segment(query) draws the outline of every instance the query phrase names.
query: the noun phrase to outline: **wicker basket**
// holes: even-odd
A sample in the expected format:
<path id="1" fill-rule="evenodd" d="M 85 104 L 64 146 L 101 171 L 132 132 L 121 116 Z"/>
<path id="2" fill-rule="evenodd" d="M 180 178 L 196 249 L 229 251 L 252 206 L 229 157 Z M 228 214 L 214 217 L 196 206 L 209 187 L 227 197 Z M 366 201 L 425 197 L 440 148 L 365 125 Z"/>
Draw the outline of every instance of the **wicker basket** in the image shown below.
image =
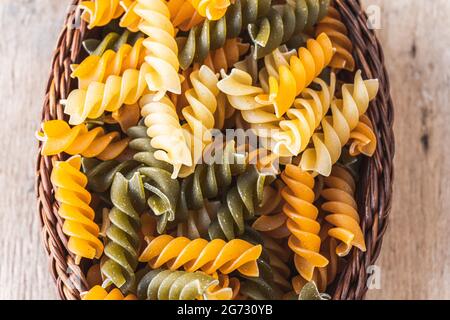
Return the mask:
<path id="1" fill-rule="evenodd" d="M 362 225 L 367 247 L 367 252 L 354 251 L 332 290 L 332 298 L 346 300 L 363 299 L 367 291 L 367 268 L 374 264 L 380 252 L 383 236 L 386 230 L 391 205 L 392 193 L 394 147 L 393 122 L 393 107 L 390 95 L 390 86 L 384 63 L 382 48 L 374 32 L 367 27 L 367 18 L 358 0 L 336 0 L 335 4 L 349 30 L 355 49 L 354 53 L 357 65 L 363 72 L 363 76 L 369 78 L 378 78 L 380 82 L 380 91 L 375 101 L 373 101 L 368 114 L 374 124 L 379 143 L 374 157 L 364 161 L 359 186 L 358 203 L 362 219 Z M 54 191 L 50 179 L 53 161 L 64 156 L 46 157 L 38 155 L 36 173 L 37 206 L 42 226 L 42 239 L 49 257 L 50 270 L 62 299 L 80 299 L 80 292 L 87 291 L 87 283 L 85 275 L 86 265 L 76 265 L 73 256 L 67 251 L 67 239 L 62 230 L 63 222 L 57 213 L 58 205 L 54 197 Z M 63 108 L 59 101 L 67 97 L 74 84 L 70 76 L 70 65 L 76 61 L 80 52 L 81 42 L 87 31 L 86 23 L 82 22 L 79 28 L 70 28 L 77 20 L 75 7 L 82 0 L 73 0 L 72 10 L 68 14 L 64 28 L 59 38 L 52 62 L 52 69 L 48 83 L 42 114 L 42 121 L 64 118 Z"/>

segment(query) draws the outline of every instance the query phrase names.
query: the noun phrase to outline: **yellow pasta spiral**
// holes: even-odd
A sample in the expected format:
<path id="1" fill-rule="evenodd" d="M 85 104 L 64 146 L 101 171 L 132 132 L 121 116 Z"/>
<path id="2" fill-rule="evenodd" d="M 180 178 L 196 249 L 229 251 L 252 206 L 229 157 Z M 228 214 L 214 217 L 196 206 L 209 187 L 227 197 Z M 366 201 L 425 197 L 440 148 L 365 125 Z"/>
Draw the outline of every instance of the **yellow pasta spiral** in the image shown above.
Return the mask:
<path id="1" fill-rule="evenodd" d="M 129 294 L 126 296 L 123 295 L 120 290 L 116 288 L 112 289 L 109 293 L 102 287 L 97 285 L 92 288 L 82 296 L 82 300 L 137 300 L 137 297 L 133 294 Z"/>
<path id="2" fill-rule="evenodd" d="M 124 10 L 120 5 L 120 0 L 96 0 L 92 1 L 82 1 L 79 7 L 84 11 L 82 16 L 84 20 L 88 22 L 88 28 L 91 29 L 95 27 L 103 26 L 107 25 L 110 21 L 119 17 L 123 14 Z"/>
<path id="3" fill-rule="evenodd" d="M 188 0 L 192 5 L 201 16 L 205 17 L 209 20 L 213 21 L 218 20 L 224 16 L 227 10 L 231 3 L 230 0 Z"/>
<path id="4" fill-rule="evenodd" d="M 189 1 L 183 0 L 166 0 L 170 13 L 171 21 L 174 27 L 186 32 L 203 21 L 204 19 L 195 9 Z M 120 26 L 134 32 L 139 31 L 139 24 L 141 23 L 142 19 L 134 10 L 137 4 L 137 0 L 123 0 L 119 2 L 126 12 L 120 20 Z"/>
<path id="5" fill-rule="evenodd" d="M 378 80 L 368 80 L 364 81 L 359 70 L 355 76 L 354 84 L 344 84 L 342 87 L 342 99 L 334 100 L 331 105 L 332 115 L 324 118 L 321 124 L 321 131 L 314 134 L 312 138 L 313 147 L 306 150 L 303 154 L 301 160 L 300 165 L 303 170 L 313 172 L 325 176 L 329 176 L 333 165 L 338 161 L 342 152 L 342 147 L 346 145 L 350 140 L 352 131 L 358 127 L 360 116 L 366 113 L 370 103 L 376 96 L 378 92 L 379 84 Z"/>
<path id="6" fill-rule="evenodd" d="M 324 69 L 330 62 L 334 54 L 334 50 L 331 42 L 328 36 L 324 32 L 315 39 L 311 39 L 307 41 L 307 48 L 299 48 L 298 55 L 291 56 L 289 60 L 283 59 L 283 55 L 278 54 L 279 50 L 275 50 L 274 54 L 265 57 L 266 70 L 262 72 L 267 72 L 268 92 L 257 96 L 257 100 L 262 104 L 274 105 L 276 117 L 281 118 L 293 104 L 295 99 L 304 89 L 310 85 L 315 78 L 319 76 Z"/>
<path id="7" fill-rule="evenodd" d="M 99 233 L 99 226 L 94 222 L 95 214 L 94 210 L 90 207 L 91 195 L 86 189 L 88 178 L 80 171 L 81 165 L 81 156 L 75 156 L 65 161 L 59 161 L 54 164 L 51 176 L 51 181 L 55 189 L 55 198 L 59 204 L 58 214 L 64 219 L 63 231 L 69 238 L 67 246 L 70 252 L 76 255 L 76 263 L 79 264 L 81 258 L 94 259 L 98 259 L 102 256 L 104 247 L 102 242 L 98 239 Z"/>
<path id="8" fill-rule="evenodd" d="M 325 184 L 326 188 L 322 191 L 321 195 L 326 201 L 322 206 L 323 211 L 330 213 L 324 219 L 334 227 L 328 231 L 329 236 L 338 240 L 339 244 L 336 249 L 336 254 L 341 257 L 348 255 L 353 246 L 364 252 L 366 251 L 366 247 L 363 233 L 360 226 L 360 221 L 357 204 L 354 196 L 356 187 L 355 182 L 351 174 L 348 170 L 341 166 L 334 166 L 330 177 L 325 178 Z"/>
<path id="9" fill-rule="evenodd" d="M 99 127 L 89 130 L 85 124 L 78 125 L 72 128 L 63 120 L 50 120 L 42 124 L 42 132 L 38 132 L 38 139 L 42 141 L 43 145 L 41 153 L 46 156 L 55 155 L 64 152 L 70 155 L 81 155 L 86 158 L 91 158 L 96 157 L 101 160 L 105 161 L 117 158 L 128 146 L 129 138 L 120 139 L 120 134 L 116 132 L 105 133 L 103 128 Z"/>
<path id="10" fill-rule="evenodd" d="M 151 268 L 155 269 L 165 265 L 171 270 L 176 270 L 182 267 L 188 272 L 193 272 L 200 270 L 209 275 L 213 275 L 218 271 L 223 274 L 228 274 L 236 270 L 245 276 L 256 277 L 259 275 L 257 260 L 260 256 L 262 251 L 262 245 L 253 245 L 243 240 L 235 239 L 227 243 L 224 240 L 216 239 L 209 242 L 201 238 L 193 240 L 183 237 L 175 238 L 169 235 L 162 235 L 150 240 L 148 245 L 139 258 L 139 262 L 148 262 Z"/>
<path id="11" fill-rule="evenodd" d="M 355 68 L 355 61 L 352 54 L 353 50 L 353 45 L 348 36 L 348 29 L 342 21 L 341 15 L 335 8 L 330 6 L 328 10 L 328 15 L 317 24 L 316 29 L 316 35 L 323 33 L 328 35 L 336 51 L 330 63 L 330 67 L 337 69 L 344 69 L 353 72 Z"/>
<path id="12" fill-rule="evenodd" d="M 288 244 L 295 254 L 294 260 L 296 268 L 300 275 L 307 281 L 311 281 L 316 267 L 324 267 L 328 264 L 328 260 L 320 254 L 321 240 L 319 236 L 320 229 L 320 225 L 316 220 L 318 216 L 318 210 L 313 204 L 315 196 L 313 191 L 314 185 L 314 180 L 313 176 L 301 170 L 300 168 L 293 165 L 288 165 L 282 175 L 282 179 L 287 185 L 282 191 L 282 196 L 286 203 L 282 209 L 288 218 L 287 225 L 292 234 L 289 238 Z"/>
<path id="13" fill-rule="evenodd" d="M 154 95 L 146 95 L 140 100 L 141 110 L 141 114 L 145 119 L 145 124 L 147 127 L 147 135 L 152 138 L 151 143 L 152 147 L 158 150 L 154 154 L 156 159 L 172 164 L 173 168 L 172 179 L 178 177 L 180 171 L 183 166 L 192 167 L 192 157 L 188 139 L 190 139 L 189 133 L 181 127 L 175 106 L 168 97 L 164 97 L 159 102 Z"/>
<path id="14" fill-rule="evenodd" d="M 156 91 L 159 98 L 163 97 L 167 91 L 177 94 L 181 94 L 181 80 L 178 74 L 179 67 L 178 54 L 178 46 L 175 40 L 175 29 L 170 19 L 171 15 L 167 3 L 162 0 L 138 0 L 133 10 L 142 20 L 139 24 L 139 30 L 143 32 L 147 37 L 144 41 L 143 45 L 147 50 L 146 63 L 150 66 L 146 76 L 148 86 L 151 91 Z"/>
<path id="15" fill-rule="evenodd" d="M 124 104 L 131 105 L 137 103 L 139 99 L 143 94 L 147 88 L 146 76 L 153 71 L 149 64 L 144 62 L 139 70 L 133 69 L 129 69 L 125 70 L 122 76 L 117 76 L 113 75 L 108 77 L 105 83 L 97 82 L 92 82 L 87 89 L 77 89 L 72 91 L 65 102 L 64 112 L 70 116 L 69 123 L 72 125 L 78 125 L 82 123 L 87 119 L 97 119 L 106 111 L 113 112 L 121 108 Z"/>
<path id="16" fill-rule="evenodd" d="M 182 110 L 183 116 L 187 123 L 184 127 L 190 132 L 192 137 L 190 146 L 193 159 L 192 165 L 188 173 L 192 173 L 195 165 L 202 155 L 204 149 L 212 140 L 211 131 L 215 126 L 215 113 L 218 108 L 224 109 L 225 99 L 217 87 L 218 77 L 211 69 L 204 65 L 199 70 L 192 72 L 190 76 L 190 82 L 193 88 L 186 91 L 185 96 L 189 105 Z"/>
<path id="17" fill-rule="evenodd" d="M 142 44 L 143 42 L 143 38 L 139 38 L 133 46 L 127 44 L 123 44 L 116 53 L 114 50 L 108 50 L 100 56 L 96 55 L 90 55 L 78 65 L 72 65 L 73 70 L 71 77 L 79 79 L 79 89 L 87 89 L 92 82 L 97 82 L 104 83 L 110 75 L 121 76 L 127 69 L 139 69 L 144 61 L 146 53 Z"/>

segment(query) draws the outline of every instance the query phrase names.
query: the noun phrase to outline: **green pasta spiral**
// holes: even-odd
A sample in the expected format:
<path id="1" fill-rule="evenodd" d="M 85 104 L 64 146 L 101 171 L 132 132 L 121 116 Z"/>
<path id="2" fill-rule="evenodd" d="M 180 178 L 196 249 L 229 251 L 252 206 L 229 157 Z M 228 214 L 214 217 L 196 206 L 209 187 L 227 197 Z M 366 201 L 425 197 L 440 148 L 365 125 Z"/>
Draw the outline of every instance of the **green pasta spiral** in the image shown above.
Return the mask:
<path id="1" fill-rule="evenodd" d="M 221 161 L 210 164 L 201 164 L 197 165 L 194 173 L 182 181 L 181 188 L 181 201 L 185 207 L 191 210 L 198 210 L 203 207 L 205 199 L 214 199 L 222 192 L 224 192 L 231 186 L 233 177 L 242 173 L 246 170 L 245 155 L 237 153 L 234 142 L 229 142 L 224 147 Z"/>
<path id="2" fill-rule="evenodd" d="M 126 176 L 130 173 L 132 173 L 140 166 L 139 162 L 131 160 L 122 162 L 116 161 L 118 160 L 103 161 L 93 158 L 82 158 L 82 167 L 83 171 L 88 178 L 88 186 L 91 191 L 98 193 L 102 193 L 107 191 L 111 186 L 115 177 L 116 173 L 121 173 Z"/>
<path id="3" fill-rule="evenodd" d="M 267 15 L 267 16 L 249 25 L 248 29 L 251 39 L 255 46 L 254 55 L 254 59 L 259 59 L 271 53 L 281 45 L 290 42 L 297 47 L 300 45 L 304 37 L 302 33 L 311 29 L 316 23 L 324 18 L 327 14 L 330 0 L 288 0 L 286 4 L 272 6 Z"/>
<path id="4" fill-rule="evenodd" d="M 145 193 L 139 173 L 135 173 L 131 179 L 126 179 L 121 173 L 117 173 L 114 178 L 111 188 L 111 200 L 114 206 L 109 213 L 110 226 L 107 229 L 106 233 L 108 241 L 104 251 L 107 257 L 101 266 L 101 271 L 106 279 L 124 292 L 134 291 L 135 283 L 135 271 L 138 264 L 138 253 L 140 242 L 138 232 L 140 225 L 140 215 L 145 209 Z"/>
<path id="5" fill-rule="evenodd" d="M 180 201 L 180 186 L 178 181 L 171 178 L 172 167 L 167 163 L 158 160 L 153 156 L 156 151 L 151 145 L 151 139 L 146 135 L 147 128 L 142 125 L 138 125 L 129 129 L 127 133 L 131 140 L 129 144 L 130 148 L 137 152 L 134 156 L 134 160 L 145 165 L 137 170 L 141 175 L 144 188 L 151 194 L 147 199 L 148 205 L 152 211 L 158 218 L 157 231 L 161 234 L 165 231 L 170 221 L 174 223 L 175 217 L 182 220 L 187 214 L 185 207 L 185 203 Z"/>
<path id="6" fill-rule="evenodd" d="M 203 63 L 210 51 L 221 48 L 225 45 L 226 39 L 230 39 L 238 37 L 246 29 L 249 24 L 256 23 L 261 17 L 265 17 L 270 10 L 271 6 L 271 0 L 236 0 L 228 9 L 226 15 L 217 21 L 212 21 L 206 20 L 201 24 L 191 29 L 187 37 L 181 37 L 177 39 L 179 43 L 180 50 L 179 55 L 180 66 L 184 70 L 191 66 L 193 62 Z"/>
<path id="7" fill-rule="evenodd" d="M 218 283 L 218 281 L 212 277 L 200 272 L 191 273 L 182 271 L 175 271 L 156 269 L 158 270 L 153 270 L 143 276 L 138 285 L 137 290 L 138 298 L 142 300 L 193 300 L 207 293 L 207 289 Z"/>
<path id="8" fill-rule="evenodd" d="M 112 50 L 117 52 L 122 45 L 127 44 L 133 46 L 137 40 L 145 36 L 141 33 L 132 33 L 128 30 L 124 30 L 120 35 L 119 32 L 112 31 L 106 34 L 101 40 L 93 38 L 87 39 L 82 42 L 83 47 L 89 55 L 95 55 L 100 56 L 108 50 Z"/>
<path id="9" fill-rule="evenodd" d="M 263 189 L 266 184 L 272 182 L 273 177 L 258 171 L 253 164 L 242 174 L 238 176 L 235 186 L 228 191 L 217 213 L 217 220 L 210 225 L 208 232 L 211 239 L 221 238 L 230 241 L 240 235 L 243 235 L 245 231 L 245 220 L 252 219 L 255 215 L 255 210 L 261 203 L 263 199 Z"/>
<path id="10" fill-rule="evenodd" d="M 258 266 L 260 273 L 259 277 L 244 277 L 246 280 L 241 282 L 240 294 L 243 296 L 253 300 L 280 300 L 282 297 L 282 292 L 274 282 L 273 279 L 273 273 L 272 268 L 267 261 L 260 259 L 258 261 Z"/>

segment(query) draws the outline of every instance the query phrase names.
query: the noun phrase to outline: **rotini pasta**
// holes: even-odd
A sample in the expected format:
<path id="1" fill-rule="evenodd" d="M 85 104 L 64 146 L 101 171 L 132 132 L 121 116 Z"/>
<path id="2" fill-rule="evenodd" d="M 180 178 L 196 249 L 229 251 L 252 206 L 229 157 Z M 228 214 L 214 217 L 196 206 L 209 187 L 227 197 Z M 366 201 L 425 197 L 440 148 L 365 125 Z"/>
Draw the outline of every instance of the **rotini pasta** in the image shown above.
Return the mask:
<path id="1" fill-rule="evenodd" d="M 250 23 L 255 23 L 259 18 L 267 15 L 271 5 L 271 0 L 237 0 L 227 8 L 226 15 L 216 21 L 205 20 L 202 24 L 198 25 L 191 29 L 187 37 L 179 41 L 182 46 L 180 46 L 179 59 L 181 67 L 184 70 L 190 67 L 194 62 L 203 63 L 210 52 L 222 48 L 225 44 L 227 39 L 237 38 L 247 26 Z"/>
<path id="2" fill-rule="evenodd" d="M 107 25 L 110 21 L 119 17 L 124 13 L 123 8 L 119 4 L 120 0 L 95 0 L 93 1 L 85 1 L 81 2 L 80 7 L 84 12 L 82 16 L 84 20 L 88 22 L 88 28 L 91 29 L 95 27 L 103 26 Z"/>
<path id="3" fill-rule="evenodd" d="M 307 48 L 299 48 L 298 55 L 294 55 L 290 57 L 289 61 L 276 49 L 273 55 L 265 57 L 265 64 L 266 68 L 262 71 L 264 80 L 259 81 L 267 83 L 268 89 L 265 94 L 256 97 L 257 101 L 262 104 L 274 105 L 276 117 L 281 118 L 292 105 L 296 97 L 316 79 L 330 62 L 334 54 L 332 43 L 326 33 L 321 33 L 316 40 L 311 39 L 307 41 Z"/>
<path id="4" fill-rule="evenodd" d="M 119 289 L 115 288 L 108 293 L 103 287 L 99 286 L 95 286 L 92 288 L 87 292 L 83 295 L 82 300 L 137 300 L 136 296 L 132 294 L 128 294 L 127 296 L 124 296 Z"/>
<path id="5" fill-rule="evenodd" d="M 175 40 L 175 29 L 170 20 L 170 12 L 167 3 L 162 0 L 137 0 L 137 3 L 133 10 L 136 14 L 142 18 L 139 28 L 147 37 L 143 43 L 148 53 L 144 59 L 149 66 L 149 70 L 145 77 L 148 84 L 149 90 L 157 92 L 157 97 L 162 98 L 168 91 L 177 94 L 181 94 L 181 80 L 178 74 L 179 67 L 178 54 L 178 46 Z"/>
<path id="6" fill-rule="evenodd" d="M 95 157 L 104 161 L 117 158 L 127 147 L 129 142 L 129 138 L 120 139 L 120 133 L 116 132 L 105 133 L 103 128 L 99 127 L 89 130 L 85 124 L 78 125 L 72 128 L 64 120 L 50 120 L 42 124 L 42 131 L 37 133 L 38 139 L 43 142 L 41 154 L 46 156 L 55 155 L 64 152 L 70 155 L 81 155 L 87 158 L 91 158 Z"/>
<path id="7" fill-rule="evenodd" d="M 216 239 L 209 242 L 204 239 L 189 240 L 188 238 L 182 237 L 175 238 L 169 235 L 162 235 L 152 239 L 148 239 L 148 244 L 139 258 L 139 262 L 148 262 L 151 268 L 155 269 L 165 266 L 170 270 L 174 271 L 183 267 L 188 272 L 194 272 L 200 270 L 209 275 L 213 275 L 217 272 L 224 274 L 229 274 L 236 270 L 242 274 L 251 277 L 255 277 L 259 276 L 257 261 L 262 251 L 262 245 L 253 245 L 243 240 L 235 239 L 227 243 L 220 239 Z"/>
<path id="8" fill-rule="evenodd" d="M 136 277 L 135 272 L 138 262 L 138 251 L 140 244 L 139 238 L 140 220 L 140 216 L 146 207 L 146 197 L 144 188 L 139 173 L 134 173 L 130 179 L 125 178 L 121 173 L 117 173 L 112 184 L 110 193 L 112 202 L 114 206 L 109 212 L 108 217 L 110 224 L 106 232 L 108 241 L 105 247 L 105 259 L 100 267 L 103 275 L 106 279 L 105 283 L 114 285 L 126 293 L 134 290 Z"/>
<path id="9" fill-rule="evenodd" d="M 115 176 L 119 172 L 126 175 L 135 169 L 139 167 L 139 162 L 130 160 L 128 161 L 120 162 L 116 160 L 100 161 L 96 159 L 88 158 L 82 158 L 82 168 L 88 179 L 88 188 L 94 192 L 101 193 L 106 192 L 111 186 Z"/>
<path id="10" fill-rule="evenodd" d="M 64 218 L 63 231 L 69 238 L 67 246 L 69 250 L 76 256 L 75 262 L 79 264 L 82 258 L 92 259 L 101 257 L 104 248 L 102 242 L 98 239 L 99 233 L 99 226 L 94 222 L 95 214 L 94 210 L 90 206 L 91 198 L 91 194 L 86 190 L 87 180 L 86 176 L 80 172 L 81 164 L 81 157 L 75 156 L 65 161 L 59 161 L 55 163 L 51 176 L 51 181 L 55 188 L 55 198 L 59 203 L 59 208 L 58 212 L 63 220 Z"/>
<path id="11" fill-rule="evenodd" d="M 154 153 L 156 159 L 169 163 L 173 166 L 172 178 L 174 179 L 178 177 L 181 169 L 184 167 L 191 168 L 193 165 L 193 158 L 190 147 L 190 136 L 188 131 L 181 126 L 177 113 L 176 108 L 168 97 L 164 97 L 158 101 L 154 95 L 146 95 L 140 100 L 141 109 L 141 113 L 144 118 L 148 136 L 152 138 L 151 143 L 152 147 L 159 150 Z"/>
<path id="12" fill-rule="evenodd" d="M 310 174 L 303 172 L 300 168 L 293 165 L 288 165 L 281 176 L 287 186 L 282 191 L 282 196 L 286 203 L 282 210 L 288 218 L 287 226 L 292 234 L 289 239 L 289 246 L 295 254 L 294 260 L 296 268 L 299 273 L 305 280 L 310 281 L 312 278 L 316 267 L 326 267 L 329 261 L 319 253 L 321 242 L 319 235 L 320 229 L 320 224 L 316 221 L 318 214 L 318 210 L 313 204 L 315 196 L 313 191 L 314 185 L 314 179 Z"/>
<path id="13" fill-rule="evenodd" d="M 269 54 L 281 45 L 286 43 L 296 37 L 301 36 L 302 32 L 309 30 L 319 21 L 324 18 L 327 13 L 330 0 L 289 0 L 284 4 L 272 6 L 267 15 L 267 16 L 249 25 L 249 34 L 251 39 L 255 46 L 255 50 L 254 55 L 255 59 L 259 59 Z"/>
<path id="14" fill-rule="evenodd" d="M 191 272 L 163 270 L 153 270 L 143 276 L 137 287 L 137 295 L 140 300 L 189 300 L 202 299 L 211 300 L 219 298 L 225 300 L 231 299 L 233 295 L 232 289 L 228 288 L 219 289 L 219 291 L 213 291 L 219 284 L 219 280 L 202 272 L 189 273 Z"/>
<path id="15" fill-rule="evenodd" d="M 245 229 L 245 225 L 244 221 L 254 217 L 256 210 L 263 200 L 263 192 L 265 184 L 272 182 L 272 176 L 259 172 L 254 165 L 250 165 L 246 172 L 237 177 L 236 186 L 229 190 L 226 194 L 225 199 L 218 211 L 217 216 L 217 220 L 212 223 L 209 228 L 209 234 L 212 240 L 217 238 L 231 240 L 244 233 Z"/>
<path id="16" fill-rule="evenodd" d="M 358 126 L 359 120 L 361 115 L 365 114 L 369 106 L 369 102 L 376 98 L 379 86 L 378 80 L 368 80 L 364 81 L 359 70 L 355 76 L 354 84 L 346 84 L 342 86 L 342 100 L 337 100 L 333 101 L 331 107 L 332 115 L 324 118 L 321 124 L 322 130 L 314 134 L 312 138 L 313 147 L 305 150 L 302 156 L 300 164 L 301 168 L 305 171 L 313 172 L 325 176 L 329 176 L 333 165 L 337 162 L 341 155 L 343 147 L 349 142 L 352 131 Z"/>
<path id="17" fill-rule="evenodd" d="M 183 31 L 187 31 L 204 20 L 204 19 L 195 9 L 189 1 L 181 0 L 166 0 L 170 13 L 171 21 L 174 27 Z M 124 9 L 125 13 L 121 19 L 120 26 L 134 32 L 139 31 L 139 26 L 143 19 L 133 10 L 138 4 L 136 0 L 121 0 L 121 5 Z"/>
<path id="18" fill-rule="evenodd" d="M 336 69 L 344 69 L 353 72 L 355 68 L 355 61 L 352 54 L 353 52 L 353 45 L 351 41 L 348 37 L 348 29 L 342 21 L 340 13 L 333 7 L 331 5 L 328 10 L 328 15 L 317 24 L 316 31 L 316 35 L 323 33 L 328 35 L 336 51 L 330 63 L 330 67 Z"/>
<path id="19" fill-rule="evenodd" d="M 355 129 L 351 132 L 350 136 L 349 149 L 349 154 L 354 157 L 360 155 L 358 154 L 363 154 L 370 157 L 374 155 L 377 147 L 377 138 L 373 130 L 373 126 L 371 121 L 366 115 L 362 115 L 358 124 Z"/>
<path id="20" fill-rule="evenodd" d="M 231 3 L 230 0 L 188 0 L 192 5 L 201 16 L 205 17 L 209 20 L 218 20 L 224 16 L 227 10 Z"/>
<path id="21" fill-rule="evenodd" d="M 203 64 L 207 66 L 216 73 L 219 73 L 222 69 L 227 71 L 234 65 L 239 62 L 240 58 L 247 53 L 249 49 L 249 45 L 241 42 L 243 41 L 239 38 L 234 38 L 232 39 L 227 39 L 223 47 L 215 50 L 209 53 Z"/>
<path id="22" fill-rule="evenodd" d="M 330 177 L 325 178 L 325 184 L 326 188 L 322 191 L 321 195 L 327 201 L 322 204 L 322 209 L 330 214 L 325 216 L 325 220 L 333 226 L 328 233 L 330 237 L 337 239 L 340 242 L 336 248 L 336 254 L 340 257 L 348 255 L 353 246 L 364 252 L 366 251 L 366 247 L 363 233 L 360 226 L 360 221 L 357 204 L 354 196 L 356 185 L 351 173 L 342 166 L 334 166 Z"/>
<path id="23" fill-rule="evenodd" d="M 132 105 L 137 103 L 147 89 L 147 75 L 152 72 L 152 67 L 148 64 L 144 62 L 141 66 L 139 70 L 133 69 L 128 69 L 123 72 L 122 76 L 117 76 L 113 75 L 108 77 L 104 83 L 96 82 L 92 82 L 87 89 L 78 89 L 71 91 L 67 99 L 63 102 L 65 106 L 64 112 L 70 116 L 69 123 L 72 125 L 77 125 L 82 123 L 87 119 L 96 119 L 103 115 L 105 111 L 113 112 L 118 110 L 124 105 Z"/>
<path id="24" fill-rule="evenodd" d="M 110 124 L 119 124 L 120 128 L 121 128 L 122 132 L 126 133 L 129 128 L 137 125 L 140 119 L 140 108 L 138 104 L 131 105 L 125 105 L 118 110 L 114 111 L 109 115 L 105 115 L 104 122 Z"/>
<path id="25" fill-rule="evenodd" d="M 147 198 L 147 203 L 153 214 L 158 217 L 157 230 L 159 233 L 163 233 L 169 223 L 175 221 L 175 217 L 180 220 L 184 220 L 187 214 L 185 203 L 181 201 L 180 190 L 180 186 L 178 180 L 171 179 L 172 166 L 165 162 L 156 159 L 155 154 L 156 150 L 151 146 L 151 142 L 146 133 L 147 128 L 141 125 L 129 129 L 128 134 L 131 139 L 130 144 L 130 148 L 135 151 L 134 160 L 144 164 L 144 167 L 137 169 L 141 176 L 143 186 L 151 195 Z"/>
<path id="26" fill-rule="evenodd" d="M 119 35 L 112 33 L 106 36 L 95 52 L 82 61 L 79 65 L 71 65 L 73 71 L 71 75 L 72 78 L 77 78 L 79 82 L 78 89 L 87 89 L 91 83 L 96 82 L 104 83 L 110 75 L 121 76 L 127 69 L 139 69 L 144 61 L 146 53 L 142 44 L 143 38 L 137 39 L 133 45 L 127 44 L 128 31 L 125 31 L 121 38 L 117 40 L 117 50 L 107 48 L 108 42 Z"/>

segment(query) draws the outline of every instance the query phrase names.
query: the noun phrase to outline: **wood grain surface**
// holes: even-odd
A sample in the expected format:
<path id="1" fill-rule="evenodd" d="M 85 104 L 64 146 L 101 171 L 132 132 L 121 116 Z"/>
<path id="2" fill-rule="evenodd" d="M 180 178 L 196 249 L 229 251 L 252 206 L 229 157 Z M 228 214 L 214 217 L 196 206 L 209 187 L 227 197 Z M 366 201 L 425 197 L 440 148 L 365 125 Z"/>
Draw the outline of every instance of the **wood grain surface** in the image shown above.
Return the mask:
<path id="1" fill-rule="evenodd" d="M 450 171 L 450 20 L 450 0 L 366 0 L 364 4 L 381 7 L 381 28 L 378 32 L 384 48 L 392 85 L 392 92 L 396 109 L 396 123 L 395 130 L 397 143 L 395 193 L 390 225 L 378 265 L 381 269 L 381 289 L 369 291 L 368 299 L 450 299 L 450 189 L 449 185 Z M 67 1 L 55 0 L 1 0 L 0 5 L 0 29 L 2 33 L 0 44 L 0 148 L 2 155 L 0 163 L 0 299 L 57 299 L 52 279 L 48 272 L 46 256 L 41 245 L 39 220 L 35 209 L 34 168 L 36 145 L 34 133 L 38 128 L 45 85 L 48 77 L 51 55 L 67 9 Z"/>

